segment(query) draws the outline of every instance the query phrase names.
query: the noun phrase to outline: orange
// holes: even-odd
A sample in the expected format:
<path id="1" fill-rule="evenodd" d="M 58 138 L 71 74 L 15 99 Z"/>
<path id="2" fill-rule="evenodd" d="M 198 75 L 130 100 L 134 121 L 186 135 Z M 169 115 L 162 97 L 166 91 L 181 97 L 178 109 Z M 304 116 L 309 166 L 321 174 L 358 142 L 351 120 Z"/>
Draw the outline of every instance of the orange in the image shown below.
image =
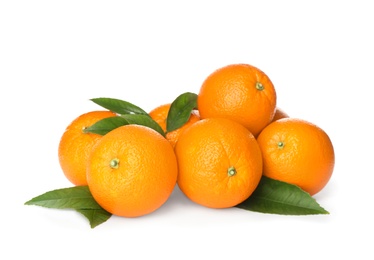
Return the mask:
<path id="1" fill-rule="evenodd" d="M 175 130 L 166 133 L 166 137 L 172 145 L 174 147 L 181 133 L 190 126 L 194 123 L 201 119 L 197 110 L 193 110 L 189 119 L 183 126 Z M 160 125 L 162 129 L 166 132 L 166 122 L 168 114 L 171 104 L 165 104 L 160 106 L 153 109 L 149 114 L 153 120 L 154 120 Z"/>
<path id="2" fill-rule="evenodd" d="M 176 157 L 171 145 L 162 135 L 150 128 L 138 125 L 125 125 L 117 128 L 106 134 L 95 146 L 92 151 L 88 160 L 87 169 L 87 176 L 88 186 L 95 200 L 106 210 L 115 215 L 126 217 L 136 217 L 148 214 L 154 211 L 163 205 L 171 194 L 176 184 L 178 170 Z"/>
<path id="3" fill-rule="evenodd" d="M 276 93 L 273 84 L 268 76 L 261 70 L 249 64 L 233 64 L 218 69 L 212 73 L 206 78 L 201 87 L 198 95 L 197 102 L 201 118 L 221 117 L 231 119 L 240 123 L 250 130 L 254 136 L 257 136 L 264 127 L 270 123 L 274 116 L 276 105 Z"/>
<path id="4" fill-rule="evenodd" d="M 191 200 L 201 205 L 212 208 L 225 208 L 232 207 L 244 201 L 250 196 L 257 186 L 262 176 L 262 161 L 261 152 L 256 140 L 250 131 L 240 124 L 232 120 L 221 118 L 210 118 L 200 120 L 191 126 L 182 133 L 176 145 L 175 150 L 179 167 L 178 179 L 177 183 L 183 193 Z"/>
<path id="5" fill-rule="evenodd" d="M 289 118 L 289 116 L 285 111 L 278 107 L 277 107 L 275 111 L 274 117 L 273 118 L 271 122 L 273 122 L 283 118 Z"/>
<path id="6" fill-rule="evenodd" d="M 292 118 L 284 118 L 274 122 L 267 126 L 260 134 L 257 139 L 262 152 L 264 164 L 264 169 L 263 174 L 268 177 L 296 185 L 311 195 L 315 194 L 322 190 L 328 182 L 333 173 L 335 158 L 333 145 L 329 137 L 326 132 L 316 125 L 304 120 Z"/>
<path id="7" fill-rule="evenodd" d="M 75 185 L 87 185 L 86 176 L 86 163 L 90 152 L 93 146 L 102 136 L 97 134 L 89 133 L 84 132 L 84 129 L 92 125 L 98 121 L 105 118 L 116 116 L 116 114 L 110 111 L 90 111 L 79 116 L 72 121 L 67 127 L 60 140 L 58 150 L 58 156 L 60 165 L 64 174 L 69 181 Z"/>

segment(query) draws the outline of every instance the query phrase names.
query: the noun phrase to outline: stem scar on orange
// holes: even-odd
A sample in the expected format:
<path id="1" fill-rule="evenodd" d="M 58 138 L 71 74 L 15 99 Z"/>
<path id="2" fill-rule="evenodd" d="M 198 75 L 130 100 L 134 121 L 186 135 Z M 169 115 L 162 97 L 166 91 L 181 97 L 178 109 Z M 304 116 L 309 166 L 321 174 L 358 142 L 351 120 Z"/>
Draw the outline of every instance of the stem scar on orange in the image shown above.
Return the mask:
<path id="1" fill-rule="evenodd" d="M 232 120 L 221 118 L 211 118 L 198 121 L 183 132 L 179 138 L 175 148 L 179 168 L 178 181 L 178 185 L 183 193 L 191 200 L 203 206 L 214 208 L 225 208 L 232 207 L 244 201 L 250 196 L 257 186 L 262 176 L 262 159 L 261 152 L 256 140 L 250 131 L 240 124 Z"/>

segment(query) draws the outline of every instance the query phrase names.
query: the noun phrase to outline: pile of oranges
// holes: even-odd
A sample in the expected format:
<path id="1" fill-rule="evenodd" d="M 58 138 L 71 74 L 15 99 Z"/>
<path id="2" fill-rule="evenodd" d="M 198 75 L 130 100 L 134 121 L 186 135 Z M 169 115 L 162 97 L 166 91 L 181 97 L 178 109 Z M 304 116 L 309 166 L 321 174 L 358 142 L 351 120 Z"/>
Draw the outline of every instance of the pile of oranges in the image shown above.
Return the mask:
<path id="1" fill-rule="evenodd" d="M 329 181 L 334 169 L 334 149 L 329 136 L 319 127 L 307 121 L 290 117 L 276 105 L 277 96 L 273 83 L 263 71 L 249 64 L 233 64 L 218 69 L 210 74 L 201 85 L 196 102 L 197 106 L 191 110 L 187 122 L 177 129 L 167 132 L 166 123 L 172 103 L 160 105 L 147 114 L 166 132 L 164 136 L 149 127 L 137 124 L 132 124 L 120 126 L 103 135 L 83 131 L 100 120 L 118 115 L 110 110 L 91 111 L 78 116 L 66 129 L 61 138 L 58 151 L 59 160 L 63 173 L 72 184 L 79 186 L 87 185 L 93 197 L 101 207 L 112 214 L 125 217 L 136 217 L 148 214 L 160 208 L 167 200 L 176 186 L 193 202 L 211 208 L 226 208 L 236 206 L 250 197 L 264 176 L 296 185 L 312 196 L 322 190 Z"/>

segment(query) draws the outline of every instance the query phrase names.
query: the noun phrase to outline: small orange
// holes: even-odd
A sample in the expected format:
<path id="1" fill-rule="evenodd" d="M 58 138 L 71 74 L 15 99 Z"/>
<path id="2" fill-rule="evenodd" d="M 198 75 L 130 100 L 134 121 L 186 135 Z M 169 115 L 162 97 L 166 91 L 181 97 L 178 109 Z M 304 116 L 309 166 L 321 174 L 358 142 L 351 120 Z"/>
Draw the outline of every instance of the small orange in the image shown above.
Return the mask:
<path id="1" fill-rule="evenodd" d="M 263 174 L 268 177 L 296 185 L 311 195 L 315 194 L 322 190 L 328 182 L 333 172 L 335 160 L 334 149 L 331 140 L 324 130 L 314 124 L 304 120 L 292 118 L 284 118 L 276 121 L 268 125 L 261 133 L 257 139 L 262 152 L 264 164 L 264 170 Z"/>
<path id="2" fill-rule="evenodd" d="M 191 126 L 182 133 L 176 145 L 175 150 L 179 166 L 178 185 L 183 193 L 191 200 L 201 205 L 212 208 L 225 208 L 232 207 L 244 201 L 250 196 L 257 186 L 262 176 L 262 161 L 261 152 L 256 140 L 250 131 L 240 124 L 232 120 L 221 118 L 211 118 L 200 120 Z"/>
<path id="3" fill-rule="evenodd" d="M 87 167 L 87 176 L 88 186 L 95 200 L 106 210 L 115 215 L 126 217 L 136 217 L 148 214 L 154 211 L 163 205 L 167 200 L 171 194 L 176 184 L 178 168 L 175 154 L 171 145 L 162 135 L 150 128 L 138 125 L 125 125 L 117 128 L 108 133 L 95 145 L 89 157 Z"/>
<path id="4" fill-rule="evenodd" d="M 276 105 L 276 93 L 273 84 L 268 76 L 261 70 L 249 64 L 233 64 L 221 68 L 215 71 L 208 76 L 203 83 L 200 89 L 197 100 L 198 108 L 201 118 L 220 117 L 231 119 L 240 123 L 250 130 L 254 136 L 257 136 L 264 127 L 270 123 L 274 116 Z"/>
<path id="5" fill-rule="evenodd" d="M 193 110 L 189 119 L 183 126 L 173 131 L 169 132 L 166 133 L 166 137 L 172 145 L 174 147 L 181 133 L 190 126 L 194 123 L 200 120 L 200 118 L 199 114 L 197 110 Z M 171 105 L 170 103 L 168 104 L 164 104 L 153 109 L 149 114 L 153 120 L 154 120 L 160 125 L 162 129 L 166 132 L 166 122 L 168 114 Z"/>
<path id="6" fill-rule="evenodd" d="M 97 134 L 89 133 L 84 132 L 84 129 L 92 125 L 98 121 L 105 118 L 116 116 L 116 114 L 110 111 L 90 111 L 79 116 L 70 123 L 67 127 L 60 140 L 58 150 L 58 156 L 60 165 L 64 174 L 69 181 L 75 185 L 87 185 L 86 174 L 86 167 L 87 159 L 91 150 L 94 145 L 102 136 Z"/>
<path id="7" fill-rule="evenodd" d="M 274 117 L 273 118 L 271 122 L 273 122 L 283 118 L 289 118 L 289 116 L 285 111 L 278 107 L 277 107 L 275 111 Z"/>

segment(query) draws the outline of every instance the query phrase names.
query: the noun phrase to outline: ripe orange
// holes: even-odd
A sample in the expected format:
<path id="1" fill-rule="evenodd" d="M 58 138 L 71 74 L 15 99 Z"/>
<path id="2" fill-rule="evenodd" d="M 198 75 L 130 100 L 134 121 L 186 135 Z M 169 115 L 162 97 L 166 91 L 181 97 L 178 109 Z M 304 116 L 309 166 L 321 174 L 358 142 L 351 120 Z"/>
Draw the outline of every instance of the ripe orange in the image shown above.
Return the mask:
<path id="1" fill-rule="evenodd" d="M 197 110 L 193 110 L 189 119 L 183 126 L 173 131 L 169 132 L 166 133 L 166 137 L 172 145 L 174 147 L 181 133 L 190 126 L 194 123 L 201 119 Z M 153 109 L 149 114 L 153 120 L 154 120 L 160 125 L 162 129 L 166 132 L 166 122 L 168 114 L 171 104 L 165 104 L 160 106 Z"/>
<path id="2" fill-rule="evenodd" d="M 285 111 L 278 107 L 277 107 L 275 111 L 274 117 L 273 118 L 271 122 L 273 122 L 283 118 L 289 118 L 289 116 Z"/>
<path id="3" fill-rule="evenodd" d="M 256 140 L 250 131 L 240 124 L 232 120 L 220 118 L 209 118 L 200 120 L 191 126 L 182 133 L 176 145 L 175 150 L 179 166 L 178 185 L 183 193 L 191 200 L 201 205 L 212 208 L 226 208 L 234 206 L 244 201 L 250 196 L 257 186 L 262 176 L 262 161 L 261 152 Z"/>
<path id="4" fill-rule="evenodd" d="M 257 136 L 264 127 L 270 123 L 274 115 L 276 106 L 276 93 L 273 84 L 268 76 L 264 72 L 257 68 L 248 64 L 233 64 L 221 68 L 213 72 L 206 78 L 201 87 L 198 96 L 197 103 L 201 118 L 221 117 L 231 119 L 240 123 L 250 130 L 254 136 Z"/>
<path id="5" fill-rule="evenodd" d="M 90 111 L 79 116 L 70 123 L 67 127 L 60 140 L 58 150 L 58 156 L 60 165 L 64 174 L 69 181 L 75 185 L 87 185 L 86 174 L 86 164 L 88 156 L 93 146 L 102 136 L 97 134 L 89 133 L 85 133 L 83 130 L 100 120 L 106 118 L 116 116 L 116 114 L 110 111 Z"/>
<path id="6" fill-rule="evenodd" d="M 108 133 L 97 143 L 92 151 L 88 160 L 87 171 L 87 179 L 89 188 L 95 200 L 106 210 L 115 215 L 126 217 L 136 217 L 151 213 L 163 205 L 171 194 L 176 184 L 178 167 L 176 157 L 172 147 L 168 141 L 157 132 L 147 127 L 138 125 L 126 125 L 117 128 Z"/>
<path id="7" fill-rule="evenodd" d="M 262 152 L 264 164 L 264 176 L 290 183 L 298 186 L 312 196 L 322 190 L 328 182 L 333 172 L 335 159 L 333 145 L 328 135 L 319 127 L 307 121 L 293 118 L 285 118 L 274 122 L 267 126 L 260 134 L 257 139 Z"/>

